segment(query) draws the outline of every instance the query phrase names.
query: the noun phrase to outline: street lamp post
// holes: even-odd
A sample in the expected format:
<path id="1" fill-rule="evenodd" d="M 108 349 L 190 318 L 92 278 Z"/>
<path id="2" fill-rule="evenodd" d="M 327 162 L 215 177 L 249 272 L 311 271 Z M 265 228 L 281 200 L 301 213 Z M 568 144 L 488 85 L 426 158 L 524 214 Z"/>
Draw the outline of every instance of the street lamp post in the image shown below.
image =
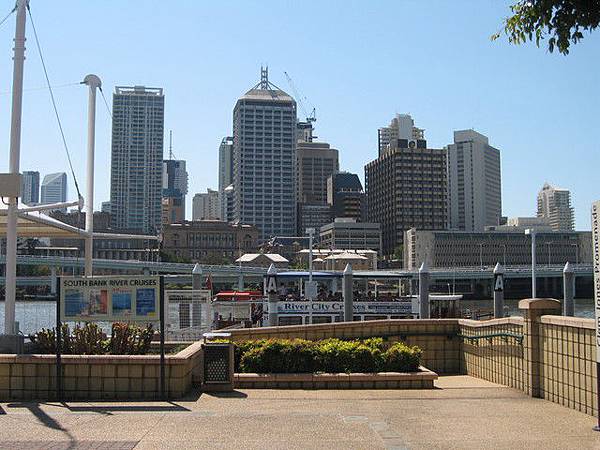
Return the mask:
<path id="1" fill-rule="evenodd" d="M 531 281 L 532 289 L 532 298 L 536 298 L 536 234 L 535 229 L 526 229 L 525 234 L 531 236 L 531 269 L 532 277 Z"/>
<path id="2" fill-rule="evenodd" d="M 309 301 L 309 323 L 312 324 L 313 320 L 312 302 L 316 290 L 313 284 L 313 237 L 315 232 L 315 228 L 307 228 L 306 231 L 309 237 L 309 276 L 308 289 L 305 290 Z"/>

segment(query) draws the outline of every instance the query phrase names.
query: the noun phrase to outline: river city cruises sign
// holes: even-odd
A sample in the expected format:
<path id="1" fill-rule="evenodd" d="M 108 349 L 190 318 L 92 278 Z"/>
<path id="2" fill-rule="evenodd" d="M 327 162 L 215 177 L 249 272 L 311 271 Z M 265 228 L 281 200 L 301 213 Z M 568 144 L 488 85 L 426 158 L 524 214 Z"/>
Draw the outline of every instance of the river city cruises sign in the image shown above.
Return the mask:
<path id="1" fill-rule="evenodd" d="M 343 314 L 344 310 L 344 302 L 311 302 L 295 301 L 293 302 L 278 302 L 278 312 L 281 314 L 300 314 L 307 313 L 312 309 L 312 313 L 331 314 Z M 354 314 L 398 315 L 402 315 L 411 314 L 411 302 L 354 302 L 353 305 Z"/>
<path id="2" fill-rule="evenodd" d="M 136 277 L 66 277 L 60 279 L 60 303 L 61 321 L 142 321 L 149 322 L 158 321 L 160 317 L 160 276 L 154 276 Z"/>

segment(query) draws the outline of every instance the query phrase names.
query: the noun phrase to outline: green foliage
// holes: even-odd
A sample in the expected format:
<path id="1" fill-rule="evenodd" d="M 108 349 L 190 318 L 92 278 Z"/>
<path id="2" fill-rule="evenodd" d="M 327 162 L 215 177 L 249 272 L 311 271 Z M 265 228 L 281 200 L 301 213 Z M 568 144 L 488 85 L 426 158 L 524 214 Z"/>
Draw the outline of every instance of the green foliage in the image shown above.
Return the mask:
<path id="1" fill-rule="evenodd" d="M 385 371 L 394 372 L 409 372 L 418 370 L 418 369 L 422 355 L 422 350 L 416 346 L 408 346 L 402 342 L 397 342 L 387 349 L 383 355 L 383 358 L 385 362 Z"/>
<path id="2" fill-rule="evenodd" d="M 112 326 L 111 338 L 108 344 L 108 353 L 121 355 L 125 354 L 132 355 L 138 355 L 147 353 L 154 334 L 154 330 L 151 324 L 148 324 L 145 329 L 139 326 L 126 323 L 116 322 Z"/>
<path id="3" fill-rule="evenodd" d="M 417 371 L 423 351 L 417 347 L 409 347 L 402 343 L 397 343 L 390 345 L 381 338 L 371 338 L 363 340 L 344 340 L 332 338 L 319 341 L 310 341 L 299 339 L 276 339 L 235 342 L 235 370 L 240 372 L 263 373 L 306 373 L 317 372 L 340 373 L 393 371 L 398 372 Z"/>
<path id="4" fill-rule="evenodd" d="M 152 325 L 145 327 L 123 323 L 113 323 L 111 336 L 109 340 L 96 323 L 85 323 L 84 325 L 76 324 L 72 333 L 66 323 L 61 325 L 61 353 L 66 354 L 91 355 L 112 354 L 147 354 L 154 332 Z M 30 340 L 36 347 L 36 352 L 52 354 L 56 353 L 57 338 L 56 333 L 56 328 L 42 330 L 29 336 Z"/>
<path id="5" fill-rule="evenodd" d="M 240 371 L 245 372 L 268 373 L 313 373 L 315 364 L 315 346 L 313 342 L 300 339 L 287 340 L 285 339 L 273 339 L 265 342 L 260 346 L 253 348 L 242 355 L 240 363 Z"/>
<path id="6" fill-rule="evenodd" d="M 577 44 L 583 37 L 582 31 L 591 31 L 598 27 L 600 22 L 600 0 L 519 0 L 511 6 L 512 15 L 504 20 L 503 31 L 508 37 L 509 42 L 516 44 L 521 44 L 527 41 L 535 41 L 537 47 L 548 36 L 548 50 L 552 53 L 556 47 L 559 52 L 565 55 L 569 53 L 570 44 Z M 492 36 L 492 40 L 499 39 L 500 31 Z"/>

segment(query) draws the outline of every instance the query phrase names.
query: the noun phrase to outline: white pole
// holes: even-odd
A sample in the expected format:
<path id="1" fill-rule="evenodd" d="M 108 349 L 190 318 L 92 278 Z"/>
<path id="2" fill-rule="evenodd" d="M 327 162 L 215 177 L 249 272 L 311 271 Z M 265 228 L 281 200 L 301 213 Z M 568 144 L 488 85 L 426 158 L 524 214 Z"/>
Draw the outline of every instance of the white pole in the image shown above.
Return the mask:
<path id="1" fill-rule="evenodd" d="M 85 77 L 82 83 L 89 86 L 88 121 L 88 136 L 87 159 L 87 191 L 85 203 L 85 220 L 87 234 L 85 240 L 85 276 L 93 276 L 93 215 L 94 193 L 94 169 L 95 147 L 96 90 L 101 87 L 101 80 L 96 75 L 90 74 Z"/>
<path id="2" fill-rule="evenodd" d="M 305 231 L 309 234 L 309 287 L 310 285 L 309 294 L 309 323 L 312 324 L 313 322 L 313 310 L 312 306 L 313 298 L 313 242 L 313 235 L 315 231 L 314 228 L 309 228 Z"/>
<path id="3" fill-rule="evenodd" d="M 531 280 L 532 288 L 532 298 L 536 298 L 536 236 L 535 229 L 525 229 L 525 234 L 531 235 L 531 268 L 532 276 Z"/>
<path id="4" fill-rule="evenodd" d="M 12 106 L 10 143 L 9 170 L 10 174 L 20 174 L 20 152 L 23 82 L 25 50 L 26 9 L 28 0 L 17 0 L 17 7 L 16 26 L 14 43 Z M 16 279 L 16 260 L 18 197 L 10 197 L 7 214 L 6 257 L 5 312 L 5 334 L 16 334 L 15 323 Z"/>

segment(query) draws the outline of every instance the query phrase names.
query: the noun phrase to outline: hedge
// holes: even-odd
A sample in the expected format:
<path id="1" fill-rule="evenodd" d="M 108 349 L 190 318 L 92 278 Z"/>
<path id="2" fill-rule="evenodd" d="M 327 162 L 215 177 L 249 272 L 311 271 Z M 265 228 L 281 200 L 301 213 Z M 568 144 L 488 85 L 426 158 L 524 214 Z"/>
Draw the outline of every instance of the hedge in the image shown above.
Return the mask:
<path id="1" fill-rule="evenodd" d="M 423 350 L 415 346 L 409 346 L 400 342 L 389 344 L 381 338 L 372 338 L 364 340 L 343 340 L 334 338 L 317 341 L 311 341 L 300 339 L 276 339 L 235 342 L 235 368 L 236 372 L 255 373 L 302 373 L 325 372 L 329 373 L 378 372 L 413 372 L 418 370 Z"/>

